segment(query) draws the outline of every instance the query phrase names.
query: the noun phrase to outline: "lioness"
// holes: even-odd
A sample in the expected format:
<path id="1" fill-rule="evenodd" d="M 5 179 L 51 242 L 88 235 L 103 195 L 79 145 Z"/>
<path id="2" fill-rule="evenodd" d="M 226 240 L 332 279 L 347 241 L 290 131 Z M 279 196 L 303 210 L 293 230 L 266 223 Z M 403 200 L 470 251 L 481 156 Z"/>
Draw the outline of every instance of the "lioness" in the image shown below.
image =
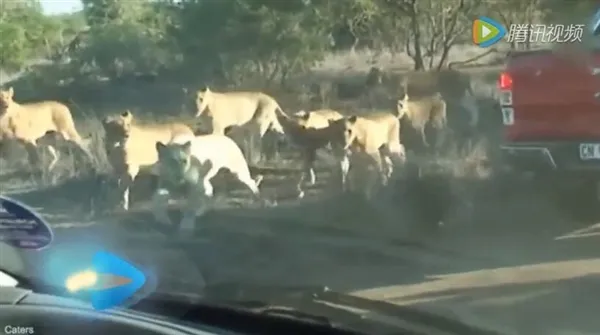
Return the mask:
<path id="1" fill-rule="evenodd" d="M 403 99 L 398 100 L 397 107 L 398 118 L 407 120 L 413 129 L 416 130 L 421 138 L 422 144 L 427 148 L 431 147 L 426 135 L 425 130 L 427 125 L 429 124 L 435 129 L 439 131 L 445 128 L 447 124 L 446 107 L 445 101 L 439 93 L 434 94 L 417 98 L 411 98 L 406 93 Z"/>
<path id="2" fill-rule="evenodd" d="M 108 159 L 119 179 L 119 184 L 122 189 L 122 208 L 128 211 L 130 203 L 130 187 L 141 169 L 150 169 L 151 173 L 158 174 L 152 168 L 158 160 L 158 154 L 155 147 L 156 140 L 166 144 L 177 136 L 187 136 L 193 139 L 194 133 L 187 125 L 180 123 L 172 123 L 149 125 L 136 124 L 131 111 L 126 111 L 119 115 L 106 117 L 102 122 L 105 133 L 105 148 Z"/>
<path id="3" fill-rule="evenodd" d="M 479 125 L 479 110 L 473 89 L 470 76 L 463 72 L 448 68 L 440 71 L 436 71 L 412 73 L 405 77 L 403 85 L 406 94 L 413 98 L 418 98 L 430 96 L 440 92 L 450 112 L 449 119 L 449 125 L 454 129 L 459 130 L 463 133 L 473 133 Z"/>
<path id="4" fill-rule="evenodd" d="M 326 147 L 330 142 L 330 134 L 327 129 L 330 121 L 334 121 L 343 118 L 342 114 L 334 110 L 328 109 L 323 109 L 312 111 L 300 111 L 290 116 L 282 112 L 277 113 L 278 120 L 291 144 L 299 149 L 303 163 L 302 174 L 297 184 L 298 196 L 300 198 L 304 197 L 303 183 L 308 175 L 310 185 L 316 184 L 316 177 L 314 169 L 314 165 L 317 155 L 317 150 Z M 344 152 L 337 151 L 333 153 L 342 168 L 349 165 L 348 160 Z"/>
<path id="5" fill-rule="evenodd" d="M 197 109 L 196 118 L 205 114 L 211 117 L 212 129 L 212 134 L 226 134 L 228 130 L 234 127 L 248 127 L 253 138 L 253 143 L 256 143 L 254 136 L 257 134 L 261 139 L 269 129 L 283 135 L 283 130 L 278 122 L 275 111 L 282 110 L 274 98 L 266 94 L 259 92 L 215 92 L 206 87 L 204 91 L 198 91 L 196 99 Z"/>
<path id="6" fill-rule="evenodd" d="M 400 123 L 398 117 L 390 113 L 380 112 L 364 116 L 357 116 L 355 115 L 332 121 L 327 129 L 331 137 L 332 145 L 337 151 L 341 150 L 368 157 L 375 167 L 380 176 L 381 185 L 386 185 L 393 172 L 393 168 L 394 164 L 403 164 L 406 159 L 405 149 L 400 140 Z M 342 184 L 345 189 L 346 186 L 346 179 L 350 165 L 342 167 Z"/>
<path id="7" fill-rule="evenodd" d="M 70 110 L 64 104 L 54 101 L 45 101 L 34 103 L 19 104 L 13 100 L 14 95 L 14 91 L 11 86 L 9 89 L 0 91 L 0 142 L 8 140 L 17 142 L 24 145 L 28 153 L 28 157 L 31 165 L 36 166 L 40 159 L 37 149 L 37 140 L 41 138 L 49 131 L 54 131 L 61 135 L 62 139 L 73 143 L 86 156 L 91 160 L 93 158 L 81 137 L 77 131 Z M 48 171 L 53 169 L 59 158 L 58 152 L 54 146 L 50 145 L 45 145 L 51 156 L 51 161 L 47 167 Z"/>
<path id="8" fill-rule="evenodd" d="M 240 149 L 234 141 L 225 135 L 211 134 L 198 136 L 191 139 L 185 136 L 176 138 L 167 145 L 160 142 L 155 142 L 155 149 L 158 154 L 159 187 L 153 198 L 154 217 L 161 223 L 171 224 L 167 211 L 171 191 L 184 187 L 187 201 L 180 226 L 182 230 L 193 229 L 196 217 L 204 214 L 209 209 L 208 200 L 213 197 L 213 187 L 210 180 L 223 168 L 229 170 L 238 180 L 248 187 L 256 198 L 260 198 L 258 186 L 262 180 L 262 176 L 257 176 L 255 180 L 251 176 L 247 162 Z"/>

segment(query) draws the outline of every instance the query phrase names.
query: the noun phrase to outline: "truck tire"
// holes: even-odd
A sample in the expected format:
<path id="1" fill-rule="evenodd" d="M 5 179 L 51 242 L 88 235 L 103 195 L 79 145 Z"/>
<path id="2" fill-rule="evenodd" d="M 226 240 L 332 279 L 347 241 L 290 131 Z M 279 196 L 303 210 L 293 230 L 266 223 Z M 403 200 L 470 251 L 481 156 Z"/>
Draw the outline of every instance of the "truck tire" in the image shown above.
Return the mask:
<path id="1" fill-rule="evenodd" d="M 501 199 L 509 199 L 515 194 L 531 194 L 532 197 L 542 197 L 544 202 L 575 220 L 589 220 L 599 213 L 600 202 L 596 193 L 597 184 L 600 179 L 576 178 L 571 175 L 567 175 L 555 172 L 545 171 L 533 171 L 527 172 L 511 170 L 507 170 L 498 173 L 496 176 L 498 192 Z"/>

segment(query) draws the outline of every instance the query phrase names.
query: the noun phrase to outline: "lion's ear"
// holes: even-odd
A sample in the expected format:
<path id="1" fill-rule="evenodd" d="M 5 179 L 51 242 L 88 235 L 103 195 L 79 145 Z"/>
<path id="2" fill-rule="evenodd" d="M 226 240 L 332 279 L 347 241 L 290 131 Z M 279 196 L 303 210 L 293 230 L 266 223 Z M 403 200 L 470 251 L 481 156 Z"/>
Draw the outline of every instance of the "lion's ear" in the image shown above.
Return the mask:
<path id="1" fill-rule="evenodd" d="M 182 146 L 183 151 L 187 154 L 191 154 L 192 144 L 192 142 L 190 141 L 186 141 Z"/>
<path id="2" fill-rule="evenodd" d="M 210 92 L 210 89 L 208 85 L 206 86 L 205 87 L 204 93 L 205 92 Z"/>
<path id="3" fill-rule="evenodd" d="M 12 98 L 14 94 L 14 90 L 12 86 L 10 87 L 9 87 L 7 91 L 8 95 Z"/>
<path id="4" fill-rule="evenodd" d="M 160 153 L 165 149 L 166 145 L 159 141 L 158 140 L 155 144 L 156 151 Z"/>
<path id="5" fill-rule="evenodd" d="M 133 117 L 133 116 L 130 110 L 125 110 L 127 111 L 124 111 L 121 115 L 122 118 L 127 121 L 131 121 Z"/>
<path id="6" fill-rule="evenodd" d="M 299 117 L 304 120 L 308 120 L 310 117 L 310 112 L 309 112 L 302 110 L 298 112 Z"/>
<path id="7" fill-rule="evenodd" d="M 353 116 L 350 116 L 346 119 L 351 123 L 355 123 L 357 120 L 357 116 L 355 115 L 351 115 Z"/>

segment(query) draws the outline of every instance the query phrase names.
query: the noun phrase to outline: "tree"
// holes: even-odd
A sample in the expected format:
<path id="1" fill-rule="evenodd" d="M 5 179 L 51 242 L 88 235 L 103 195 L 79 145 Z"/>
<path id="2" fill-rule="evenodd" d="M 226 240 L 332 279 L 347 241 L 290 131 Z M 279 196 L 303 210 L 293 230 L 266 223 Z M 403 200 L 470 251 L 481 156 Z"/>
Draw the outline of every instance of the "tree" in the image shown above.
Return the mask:
<path id="1" fill-rule="evenodd" d="M 352 51 L 356 50 L 361 44 L 373 46 L 380 40 L 380 35 L 382 31 L 380 23 L 384 15 L 380 7 L 376 1 L 372 0 L 353 0 L 341 1 L 329 0 L 322 3 L 321 7 L 327 14 L 331 23 L 332 34 L 334 32 L 334 42 L 342 44 L 349 44 Z M 345 38 L 350 40 L 346 43 L 342 42 Z"/>
<path id="2" fill-rule="evenodd" d="M 183 1 L 181 5 L 183 9 L 180 24 L 176 34 L 178 42 L 182 49 L 188 68 L 197 69 L 202 72 L 199 76 L 219 76 L 226 81 L 239 83 L 251 77 L 263 79 L 263 85 L 271 85 L 275 80 L 284 83 L 290 74 L 301 71 L 321 58 L 330 45 L 328 17 L 314 3 L 305 1 L 293 1 L 283 4 L 279 1 L 255 0 L 234 0 L 230 1 Z"/>
<path id="3" fill-rule="evenodd" d="M 44 16 L 39 1 L 32 0 L 22 1 L 4 1 L 0 3 L 1 8 L 0 13 L 0 67 L 10 70 L 20 70 L 30 62 L 38 58 L 47 56 L 54 46 L 57 41 L 56 34 L 59 29 L 58 22 L 52 18 Z"/>
<path id="4" fill-rule="evenodd" d="M 172 24 L 169 10 L 171 5 L 165 2 L 147 1 L 91 0 L 83 0 L 85 18 L 89 26 L 89 30 L 82 34 L 77 42 L 78 48 L 71 48 L 74 53 L 72 56 L 74 60 L 73 65 L 78 68 L 90 68 L 98 74 L 107 76 L 113 79 L 137 73 L 155 73 L 176 63 L 178 52 L 176 46 L 172 43 L 168 32 Z"/>
<path id="5" fill-rule="evenodd" d="M 498 18 L 501 23 L 506 27 L 510 28 L 514 24 L 532 24 L 539 23 L 541 18 L 541 11 L 538 9 L 542 0 L 507 0 L 500 2 L 493 2 L 488 5 L 490 11 L 495 18 Z M 523 46 L 518 46 L 515 41 L 511 41 L 511 49 L 516 49 L 517 47 L 521 47 L 525 49 L 531 49 L 529 31 L 527 31 L 527 40 Z"/>
<path id="6" fill-rule="evenodd" d="M 414 70 L 418 71 L 433 68 L 439 70 L 446 64 L 449 53 L 454 45 L 460 41 L 461 36 L 465 36 L 470 28 L 470 22 L 474 17 L 474 13 L 483 5 L 481 0 L 401 0 L 382 0 L 388 12 L 406 19 L 405 28 L 409 33 L 405 40 L 406 52 L 414 61 Z M 429 63 L 425 62 L 425 58 L 429 58 Z"/>

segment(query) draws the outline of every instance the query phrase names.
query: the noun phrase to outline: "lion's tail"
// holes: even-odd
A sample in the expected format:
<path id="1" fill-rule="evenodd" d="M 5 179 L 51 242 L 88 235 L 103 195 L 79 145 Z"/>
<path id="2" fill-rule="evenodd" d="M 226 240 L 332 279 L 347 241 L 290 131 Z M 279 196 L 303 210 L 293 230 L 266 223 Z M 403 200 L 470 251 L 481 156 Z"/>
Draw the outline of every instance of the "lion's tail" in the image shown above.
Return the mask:
<path id="1" fill-rule="evenodd" d="M 274 117 L 275 116 L 271 122 L 269 128 L 281 134 L 285 134 L 285 128 L 291 120 L 290 116 L 285 113 L 278 103 L 275 102 L 275 107 L 274 111 L 275 113 Z"/>
<path id="2" fill-rule="evenodd" d="M 256 185 L 256 187 L 260 187 L 261 184 L 264 178 L 265 177 L 261 174 L 257 174 L 253 179 Z"/>

